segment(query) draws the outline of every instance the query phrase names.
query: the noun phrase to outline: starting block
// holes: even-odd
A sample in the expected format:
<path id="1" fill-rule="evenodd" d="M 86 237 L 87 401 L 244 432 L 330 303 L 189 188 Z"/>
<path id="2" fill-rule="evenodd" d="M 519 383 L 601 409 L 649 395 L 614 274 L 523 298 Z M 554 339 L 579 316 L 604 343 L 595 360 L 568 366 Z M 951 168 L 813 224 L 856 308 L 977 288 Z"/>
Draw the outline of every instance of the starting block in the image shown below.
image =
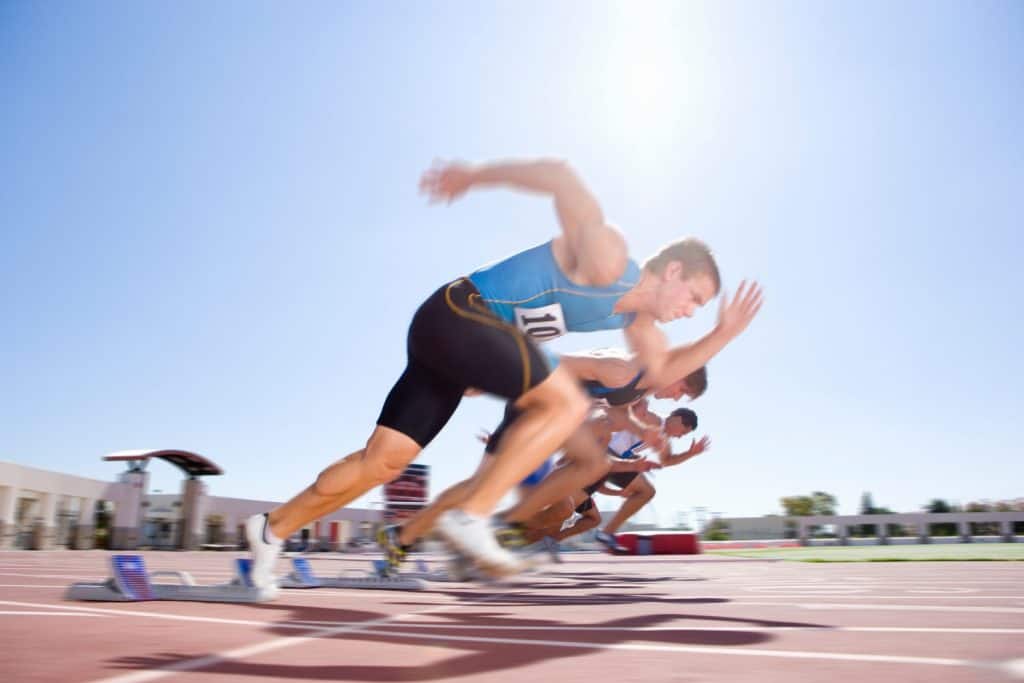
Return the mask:
<path id="1" fill-rule="evenodd" d="M 306 558 L 297 557 L 292 559 L 292 572 L 279 580 L 278 584 L 281 588 L 290 589 L 334 588 L 349 589 L 398 590 L 412 591 L 423 590 L 425 586 L 424 582 L 418 578 L 412 578 L 401 575 L 394 577 L 381 576 L 376 572 L 369 574 L 352 576 L 320 577 L 315 575 L 311 566 Z M 241 584 L 251 586 L 251 561 L 246 558 L 236 559 L 236 568 Z"/>
<path id="2" fill-rule="evenodd" d="M 425 561 L 421 559 L 415 559 L 415 569 L 410 571 L 400 571 L 397 576 L 400 578 L 413 579 L 430 582 L 450 582 L 454 580 L 451 576 L 449 572 L 442 570 L 431 571 L 429 567 Z M 388 570 L 388 565 L 386 561 L 382 560 L 377 560 L 373 562 L 375 571 L 382 576 L 387 574 Z"/>
<path id="3" fill-rule="evenodd" d="M 187 572 L 174 571 L 148 573 L 143 559 L 140 555 L 112 555 L 111 560 L 112 577 L 101 583 L 73 583 L 66 592 L 65 599 L 84 601 L 111 601 L 118 602 L 163 600 L 248 603 L 261 602 L 272 599 L 273 595 L 237 581 L 219 585 L 198 585 Z M 156 583 L 151 580 L 163 576 L 173 576 L 178 579 L 178 583 Z"/>

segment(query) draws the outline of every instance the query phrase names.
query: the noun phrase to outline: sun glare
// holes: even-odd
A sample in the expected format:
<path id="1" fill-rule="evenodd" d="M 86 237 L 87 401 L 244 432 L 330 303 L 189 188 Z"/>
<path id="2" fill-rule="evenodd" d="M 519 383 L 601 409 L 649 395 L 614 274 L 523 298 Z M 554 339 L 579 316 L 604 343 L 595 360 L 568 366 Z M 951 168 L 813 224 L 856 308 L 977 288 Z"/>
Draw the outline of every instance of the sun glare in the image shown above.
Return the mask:
<path id="1" fill-rule="evenodd" d="M 607 91 L 612 99 L 608 111 L 616 128 L 630 130 L 633 134 L 643 131 L 656 135 L 667 133 L 676 120 L 685 98 L 685 75 L 682 63 L 683 52 L 678 42 L 681 33 L 673 3 L 643 2 L 617 4 L 617 13 L 614 19 L 614 30 L 609 46 L 610 57 L 609 72 L 610 87 Z"/>

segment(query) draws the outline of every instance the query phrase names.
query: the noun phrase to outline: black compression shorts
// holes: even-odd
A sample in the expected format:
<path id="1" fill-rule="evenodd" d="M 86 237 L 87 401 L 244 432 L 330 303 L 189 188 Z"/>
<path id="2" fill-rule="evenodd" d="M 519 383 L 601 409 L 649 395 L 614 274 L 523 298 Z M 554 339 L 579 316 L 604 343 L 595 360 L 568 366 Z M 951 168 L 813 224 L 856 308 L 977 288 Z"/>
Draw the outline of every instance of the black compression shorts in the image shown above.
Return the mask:
<path id="1" fill-rule="evenodd" d="M 406 369 L 388 395 L 377 424 L 402 432 L 424 447 L 437 435 L 455 411 L 466 389 L 471 387 L 513 401 L 546 379 L 550 372 L 547 362 L 532 340 L 515 326 L 500 319 L 483 304 L 475 287 L 469 280 L 459 279 L 440 288 L 421 305 L 414 316 L 408 332 Z"/>
<path id="2" fill-rule="evenodd" d="M 594 503 L 592 498 L 588 496 L 588 497 L 575 508 L 575 512 L 582 515 L 594 507 Z"/>
<path id="3" fill-rule="evenodd" d="M 488 440 L 485 449 L 486 454 L 491 455 L 496 452 L 502 437 L 507 429 L 522 412 L 514 406 L 514 403 L 510 401 L 506 405 L 505 413 L 501 422 L 495 429 Z"/>
<path id="4" fill-rule="evenodd" d="M 635 472 L 612 472 L 607 477 L 607 481 L 613 484 L 620 489 L 624 489 L 628 486 L 635 480 L 639 473 Z"/>
<path id="5" fill-rule="evenodd" d="M 613 472 L 606 475 L 600 479 L 587 486 L 583 489 L 587 494 L 592 495 L 605 483 L 609 482 L 621 489 L 625 489 L 640 474 L 636 472 Z"/>

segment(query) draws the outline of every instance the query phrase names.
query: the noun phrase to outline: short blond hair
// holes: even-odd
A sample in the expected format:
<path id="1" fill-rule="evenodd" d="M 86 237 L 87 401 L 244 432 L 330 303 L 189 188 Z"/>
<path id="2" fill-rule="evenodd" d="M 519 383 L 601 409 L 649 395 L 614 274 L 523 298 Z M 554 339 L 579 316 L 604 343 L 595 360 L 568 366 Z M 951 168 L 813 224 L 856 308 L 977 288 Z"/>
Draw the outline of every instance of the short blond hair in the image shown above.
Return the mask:
<path id="1" fill-rule="evenodd" d="M 687 237 L 664 246 L 658 253 L 648 259 L 643 265 L 643 269 L 659 276 L 671 261 L 679 261 L 683 267 L 684 277 L 689 277 L 699 274 L 707 274 L 712 280 L 716 295 L 721 286 L 720 274 L 714 257 L 709 247 L 702 241 L 693 237 Z"/>

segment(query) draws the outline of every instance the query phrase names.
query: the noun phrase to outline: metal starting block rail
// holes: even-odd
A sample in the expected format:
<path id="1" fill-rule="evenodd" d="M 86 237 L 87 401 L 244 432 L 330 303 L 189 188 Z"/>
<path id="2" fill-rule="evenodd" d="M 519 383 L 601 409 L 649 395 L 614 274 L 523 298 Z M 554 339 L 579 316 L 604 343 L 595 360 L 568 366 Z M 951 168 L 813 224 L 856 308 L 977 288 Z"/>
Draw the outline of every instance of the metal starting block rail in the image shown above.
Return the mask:
<path id="1" fill-rule="evenodd" d="M 138 555 L 112 555 L 111 560 L 112 577 L 101 583 L 80 582 L 72 584 L 65 593 L 65 599 L 84 601 L 103 601 L 126 602 L 160 600 L 247 603 L 261 602 L 272 599 L 273 595 L 237 581 L 218 585 L 197 585 L 188 572 L 147 572 L 143 558 Z M 172 575 L 178 579 L 178 583 L 155 583 L 152 578 Z"/>
<path id="2" fill-rule="evenodd" d="M 422 590 L 426 587 L 422 579 L 399 575 L 395 577 L 383 576 L 375 573 L 353 576 L 323 577 L 316 576 L 308 560 L 304 558 L 292 558 L 292 572 L 279 580 L 278 584 L 281 588 L 290 589 L 334 588 L 353 589 L 398 590 Z M 237 572 L 244 582 L 249 582 L 251 561 L 242 557 L 236 561 Z"/>

